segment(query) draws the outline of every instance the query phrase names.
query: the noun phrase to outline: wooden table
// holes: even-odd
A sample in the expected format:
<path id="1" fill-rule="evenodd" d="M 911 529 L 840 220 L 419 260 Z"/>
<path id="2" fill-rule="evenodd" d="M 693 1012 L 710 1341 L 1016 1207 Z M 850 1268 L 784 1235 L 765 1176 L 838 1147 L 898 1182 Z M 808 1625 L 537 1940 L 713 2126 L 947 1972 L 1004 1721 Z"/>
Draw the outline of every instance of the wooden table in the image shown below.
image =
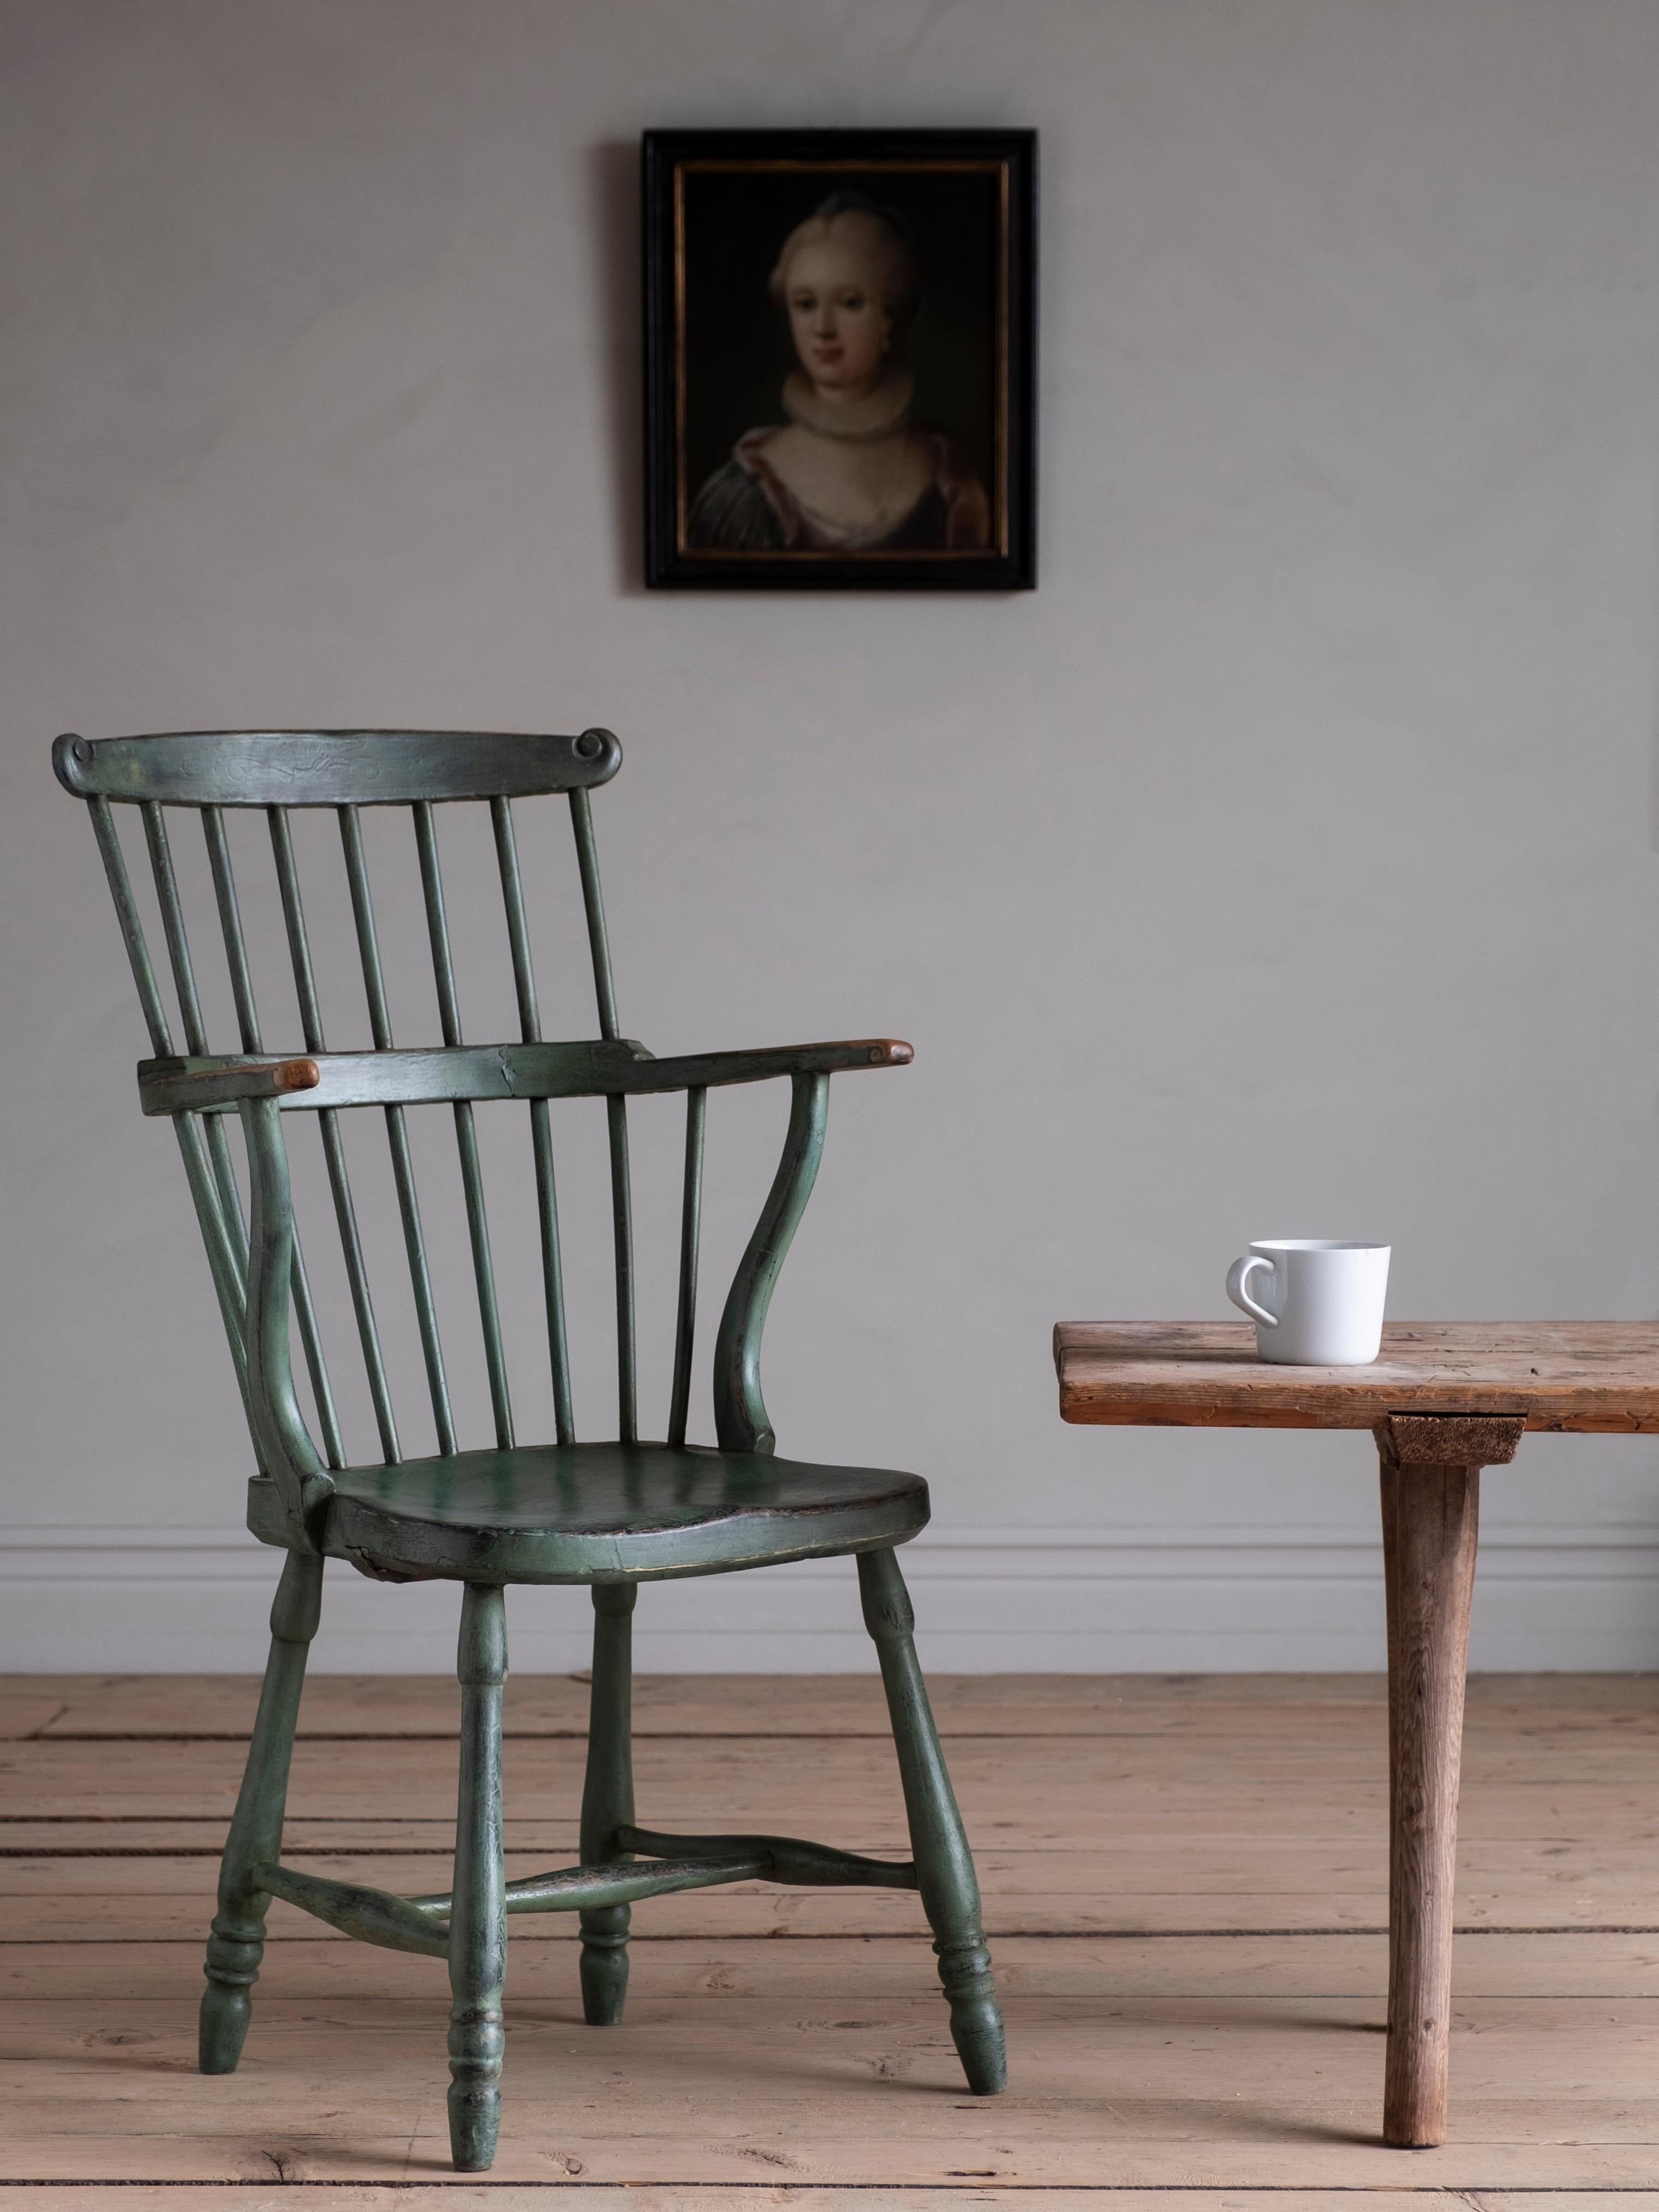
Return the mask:
<path id="1" fill-rule="evenodd" d="M 1388 1632 L 1390 1783 L 1389 1984 L 1383 2140 L 1398 2147 L 1431 2147 L 1444 2139 L 1457 1797 L 1480 1468 L 1510 1462 L 1524 1430 L 1581 1433 L 1659 1432 L 1659 1323 L 1587 1322 L 1395 1324 L 1385 1327 L 1380 1358 L 1370 1367 L 1301 1368 L 1261 1361 L 1252 1327 L 1231 1323 L 1066 1322 L 1054 1334 L 1061 1416 L 1069 1422 L 1133 1425 L 1372 1430 L 1379 1444 Z"/>

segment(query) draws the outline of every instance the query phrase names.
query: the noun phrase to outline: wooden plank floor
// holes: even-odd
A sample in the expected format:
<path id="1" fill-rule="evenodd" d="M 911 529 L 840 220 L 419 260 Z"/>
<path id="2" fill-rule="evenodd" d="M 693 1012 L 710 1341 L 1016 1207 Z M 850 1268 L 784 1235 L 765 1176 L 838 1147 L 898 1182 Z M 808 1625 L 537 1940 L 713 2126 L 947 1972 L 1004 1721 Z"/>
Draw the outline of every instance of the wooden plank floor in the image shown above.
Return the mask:
<path id="1" fill-rule="evenodd" d="M 208 2081 L 192 2070 L 201 1947 L 258 1686 L 245 1678 L 0 1678 L 0 2212 L 106 2203 L 128 2212 L 278 2203 L 337 2212 L 547 2212 L 556 2203 L 671 2212 L 783 2204 L 817 2212 L 1079 2211 L 1145 2206 L 1397 2209 L 1403 2197 L 1495 2212 L 1659 2211 L 1659 1678 L 1490 1677 L 1472 1685 L 1463 1802 L 1449 2140 L 1435 2153 L 1387 2152 L 1378 2142 L 1385 1966 L 1385 1706 L 1374 1678 L 1012 1677 L 938 1680 L 940 1725 L 979 1861 L 1009 2028 L 1012 2088 L 998 2100 L 965 2095 L 915 1899 L 903 1893 L 728 1888 L 639 1907 L 627 2025 L 601 2033 L 581 2026 L 571 1928 L 563 1915 L 514 1921 L 502 2149 L 488 2179 L 450 2173 L 444 2120 L 446 1985 L 441 1964 L 351 1943 L 279 1903 L 241 2071 Z M 649 1679 L 639 1684 L 637 1768 L 642 1820 L 682 1830 L 762 1826 L 884 1853 L 904 1850 L 901 1803 L 877 1685 L 863 1677 Z M 444 1887 L 454 1795 L 454 1686 L 425 1680 L 327 1678 L 307 1691 L 284 1856 L 322 1872 L 415 1891 Z M 521 1678 L 508 1688 L 507 1833 L 513 1875 L 574 1860 L 586 1689 L 574 1679 Z"/>

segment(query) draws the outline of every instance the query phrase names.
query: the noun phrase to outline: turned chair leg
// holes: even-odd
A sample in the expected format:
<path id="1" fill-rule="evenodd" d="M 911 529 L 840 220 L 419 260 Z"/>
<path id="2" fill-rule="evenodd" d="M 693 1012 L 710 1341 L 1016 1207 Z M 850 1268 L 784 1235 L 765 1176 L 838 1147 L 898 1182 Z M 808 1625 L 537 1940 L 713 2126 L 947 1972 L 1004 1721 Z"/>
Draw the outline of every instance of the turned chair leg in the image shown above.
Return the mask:
<path id="1" fill-rule="evenodd" d="M 458 1661 L 461 1708 L 457 1830 L 449 1943 L 452 2004 L 448 2045 L 451 2081 L 448 2109 L 453 2163 L 460 2172 L 486 2171 L 495 2159 L 500 2118 L 500 2081 L 504 2048 L 502 2008 L 507 1937 L 501 1822 L 501 1702 L 507 1665 L 504 1594 L 499 1586 L 467 1583 L 463 1597 Z"/>
<path id="2" fill-rule="evenodd" d="M 1480 1468 L 1512 1459 L 1523 1423 L 1498 1416 L 1395 1416 L 1378 1424 L 1388 1629 L 1390 1797 L 1389 1972 L 1383 2137 L 1394 2148 L 1431 2148 L 1443 2141 L 1446 2122 L 1457 1812 L 1468 1636 L 1478 1539 Z"/>
<path id="3" fill-rule="evenodd" d="M 921 1902 L 934 1936 L 941 1982 L 950 2006 L 951 2034 L 972 2093 L 993 2095 L 1006 2087 L 1006 2071 L 1003 2027 L 981 1923 L 981 1900 L 973 1861 L 944 1760 L 913 1641 L 914 1613 L 891 1548 L 860 1553 L 857 1560 L 865 1622 L 877 1648 L 893 1731 Z"/>
<path id="4" fill-rule="evenodd" d="M 631 1746 L 631 1630 L 637 1591 L 633 1584 L 594 1585 L 592 1593 L 595 1615 L 588 1744 L 580 1829 L 580 1857 L 582 1866 L 625 1863 L 633 1856 L 616 1849 L 617 1832 L 635 1823 Z M 619 1905 L 584 1909 L 579 1913 L 582 1938 L 580 1973 L 585 2020 L 592 2026 L 616 2025 L 622 2020 L 629 1976 L 629 1907 Z"/>
<path id="5" fill-rule="evenodd" d="M 253 1880 L 256 1868 L 279 1858 L 293 1742 L 309 1646 L 319 1626 L 324 1561 L 319 1554 L 292 1553 L 285 1562 L 270 1614 L 271 1644 L 244 1774 L 222 1863 L 217 1908 L 208 1944 L 204 1970 L 207 1979 L 199 2013 L 198 2066 L 204 2075 L 231 2074 L 238 2063 L 251 2016 L 251 1990 L 261 1966 L 269 1895 Z"/>

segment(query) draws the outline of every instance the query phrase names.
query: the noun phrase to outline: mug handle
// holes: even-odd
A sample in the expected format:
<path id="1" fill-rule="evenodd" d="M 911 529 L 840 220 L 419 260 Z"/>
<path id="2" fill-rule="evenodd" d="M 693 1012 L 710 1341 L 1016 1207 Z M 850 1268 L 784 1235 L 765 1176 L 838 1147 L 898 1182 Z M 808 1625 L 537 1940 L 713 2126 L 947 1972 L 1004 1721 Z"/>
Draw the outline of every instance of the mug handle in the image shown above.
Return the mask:
<path id="1" fill-rule="evenodd" d="M 1264 1267 L 1271 1274 L 1273 1270 L 1273 1261 L 1261 1255 L 1252 1255 L 1234 1261 L 1226 1279 L 1226 1292 L 1231 1302 L 1262 1325 L 1271 1328 L 1278 1325 L 1279 1316 L 1258 1304 L 1249 1294 L 1248 1285 L 1252 1271 Z"/>

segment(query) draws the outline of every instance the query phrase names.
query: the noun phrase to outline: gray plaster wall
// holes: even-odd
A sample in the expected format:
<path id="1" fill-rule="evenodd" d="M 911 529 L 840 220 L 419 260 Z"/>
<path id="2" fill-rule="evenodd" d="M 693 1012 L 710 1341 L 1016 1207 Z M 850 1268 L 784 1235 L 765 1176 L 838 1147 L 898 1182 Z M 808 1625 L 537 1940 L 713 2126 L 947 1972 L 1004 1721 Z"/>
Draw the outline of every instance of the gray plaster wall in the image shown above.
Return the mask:
<path id="1" fill-rule="evenodd" d="M 878 1032 L 915 1040 L 913 1069 L 837 1081 L 826 1169 L 773 1312 L 768 1393 L 787 1451 L 918 1468 L 934 1483 L 936 1528 L 911 1554 L 931 1660 L 956 1667 L 1375 1667 L 1382 1657 L 1374 1473 L 1365 1439 L 1082 1431 L 1057 1422 L 1048 1334 L 1057 1316 L 1218 1316 L 1227 1261 L 1263 1233 L 1389 1237 L 1395 1316 L 1645 1316 L 1659 1311 L 1653 781 L 1657 9 L 1643 0 L 9 0 L 0 9 L 3 726 L 3 1573 L 0 1666 L 255 1665 L 274 1562 L 238 1531 L 248 1450 L 167 1129 L 139 1120 L 130 1074 L 143 1037 L 85 819 L 49 776 L 52 734 L 255 724 L 615 727 L 627 764 L 598 807 L 625 1028 L 659 1051 Z M 1018 124 L 1042 131 L 1041 589 L 1008 598 L 647 595 L 640 583 L 636 139 L 647 125 Z M 1506 1667 L 1659 1664 L 1659 1446 L 1538 1439 L 1489 1484 L 1476 1659 Z M 645 1663 L 729 1668 L 865 1664 L 849 1574 L 839 1565 L 648 1594 L 640 1617 Z M 378 1589 L 338 1571 L 319 1659 L 338 1667 L 444 1667 L 454 1627 L 449 1593 Z M 710 1271 L 734 1256 L 782 1127 L 775 1090 L 718 1109 Z M 639 1115 L 647 1358 L 663 1396 L 675 1126 Z M 565 1196 L 587 1296 L 588 1426 L 605 1421 L 599 1149 L 573 1121 Z M 580 1593 L 514 1598 L 517 1663 L 580 1664 Z M 523 1330 L 532 1287 L 522 1194 L 501 1200 L 507 1302 Z M 485 850 L 450 854 L 452 899 L 489 891 Z M 433 1202 L 441 1261 L 465 1266 L 458 1214 Z M 551 902 L 568 895 L 568 854 L 538 847 Z"/>

